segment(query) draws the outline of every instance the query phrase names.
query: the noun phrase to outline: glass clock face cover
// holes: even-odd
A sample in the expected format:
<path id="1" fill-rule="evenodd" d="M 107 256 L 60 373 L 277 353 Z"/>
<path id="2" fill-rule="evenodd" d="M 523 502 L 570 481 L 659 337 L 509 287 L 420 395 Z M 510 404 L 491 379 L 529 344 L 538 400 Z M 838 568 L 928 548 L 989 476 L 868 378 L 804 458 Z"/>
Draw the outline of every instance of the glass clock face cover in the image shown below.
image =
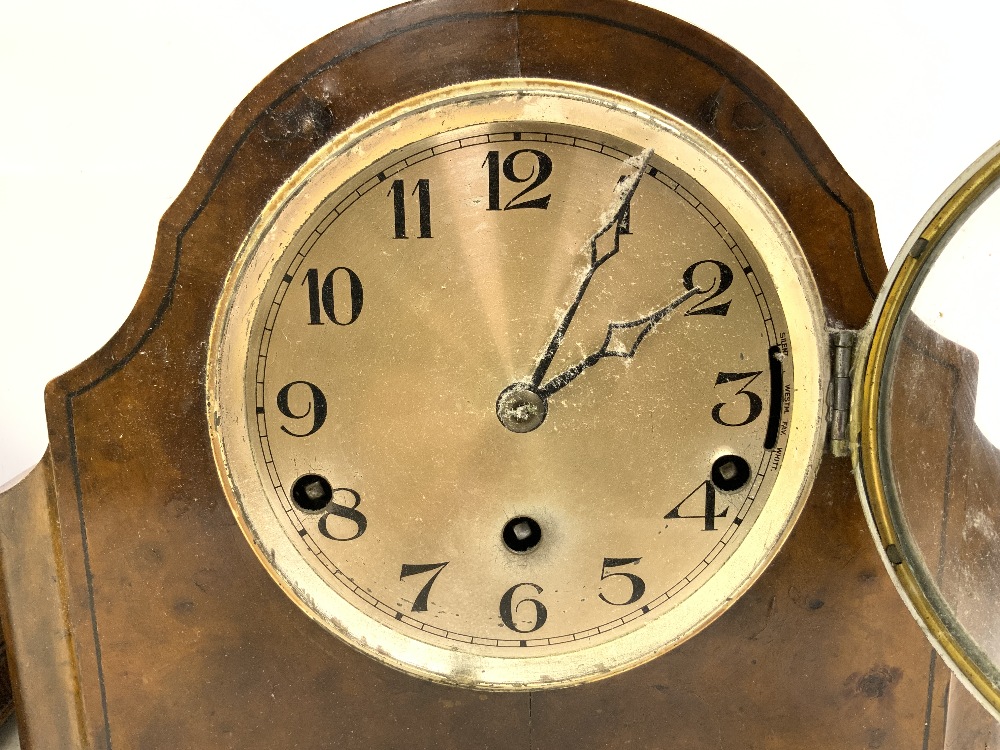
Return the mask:
<path id="1" fill-rule="evenodd" d="M 705 626 L 747 588 L 777 551 L 805 499 L 820 446 L 825 345 L 815 289 L 794 238 L 759 186 L 708 138 L 663 113 L 609 92 L 562 83 L 508 80 L 451 88 L 382 112 L 326 145 L 270 202 L 234 263 L 213 327 L 208 383 L 209 419 L 221 477 L 238 520 L 268 571 L 307 613 L 351 644 L 398 668 L 442 681 L 491 689 L 522 689 L 569 684 L 621 671 L 665 651 Z"/>
<path id="2" fill-rule="evenodd" d="M 1000 261 L 995 251 L 1000 212 L 1000 147 L 997 143 L 949 188 L 917 229 L 895 265 L 892 282 L 882 293 L 870 329 L 870 352 L 854 398 L 862 410 L 859 486 L 893 578 L 912 612 L 953 669 L 996 718 L 1000 719 L 1000 621 L 996 604 L 1000 591 L 997 561 L 1000 556 L 1000 535 L 996 523 L 996 490 L 1000 473 L 1000 410 L 993 385 L 998 377 L 997 310 L 989 302 Z"/>

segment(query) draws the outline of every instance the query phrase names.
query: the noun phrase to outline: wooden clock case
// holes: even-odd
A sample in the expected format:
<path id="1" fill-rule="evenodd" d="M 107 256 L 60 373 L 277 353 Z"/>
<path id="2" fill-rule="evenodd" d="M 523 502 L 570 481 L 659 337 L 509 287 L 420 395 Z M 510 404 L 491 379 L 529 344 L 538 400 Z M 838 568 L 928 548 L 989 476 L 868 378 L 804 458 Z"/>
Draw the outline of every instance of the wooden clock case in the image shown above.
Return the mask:
<path id="1" fill-rule="evenodd" d="M 825 457 L 804 513 L 781 553 L 760 580 L 714 624 L 676 650 L 626 674 L 583 686 L 524 694 L 485 693 L 436 685 L 394 671 L 352 650 L 313 622 L 286 597 L 261 567 L 230 513 L 213 462 L 204 410 L 208 334 L 225 275 L 253 221 L 273 193 L 323 142 L 366 115 L 405 98 L 462 81 L 507 77 L 564 78 L 620 91 L 673 113 L 706 133 L 743 164 L 782 211 L 809 259 L 831 327 L 861 328 L 885 273 L 870 200 L 844 172 L 805 117 L 764 73 L 738 53 L 691 25 L 622 0 L 430 0 L 385 11 L 330 34 L 291 58 L 258 86 L 223 125 L 185 189 L 161 221 L 150 277 L 128 321 L 108 344 L 82 365 L 51 383 L 46 393 L 51 448 L 30 475 L 0 498 L 0 557 L 5 587 L 4 622 L 23 744 L 35 748 L 324 747 L 413 748 L 603 747 L 906 748 L 942 746 L 947 673 L 900 601 L 877 556 L 857 498 L 849 460 Z"/>

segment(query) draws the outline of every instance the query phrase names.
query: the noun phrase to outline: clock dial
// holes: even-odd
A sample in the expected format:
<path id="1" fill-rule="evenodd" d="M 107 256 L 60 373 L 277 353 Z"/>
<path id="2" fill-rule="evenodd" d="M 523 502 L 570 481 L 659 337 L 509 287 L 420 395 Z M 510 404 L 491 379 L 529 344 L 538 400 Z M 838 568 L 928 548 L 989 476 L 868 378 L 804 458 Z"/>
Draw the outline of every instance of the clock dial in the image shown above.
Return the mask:
<path id="1" fill-rule="evenodd" d="M 630 667 L 674 645 L 704 626 L 747 586 L 777 550 L 809 486 L 808 465 L 819 445 L 822 332 L 798 248 L 759 187 L 696 131 L 636 102 L 576 85 L 510 81 L 455 88 L 376 116 L 322 150 L 278 195 L 245 245 L 215 319 L 209 389 L 210 417 L 220 470 L 239 520 L 273 575 L 312 616 L 356 645 L 403 669 L 465 685 L 510 689 L 566 684 Z"/>

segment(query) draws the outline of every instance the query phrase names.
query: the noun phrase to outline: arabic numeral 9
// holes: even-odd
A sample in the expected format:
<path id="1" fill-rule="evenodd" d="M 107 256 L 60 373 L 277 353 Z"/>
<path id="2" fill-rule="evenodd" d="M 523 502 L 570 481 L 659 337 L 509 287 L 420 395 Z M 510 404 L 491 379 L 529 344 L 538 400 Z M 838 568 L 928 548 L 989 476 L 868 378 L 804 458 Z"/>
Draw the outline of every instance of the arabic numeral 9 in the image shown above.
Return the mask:
<path id="1" fill-rule="evenodd" d="M 279 412 L 290 419 L 301 420 L 312 418 L 312 424 L 306 432 L 295 432 L 282 425 L 281 430 L 287 434 L 296 437 L 306 437 L 315 433 L 322 427 L 325 421 L 327 412 L 327 400 L 321 389 L 315 385 L 306 381 L 294 381 L 284 386 L 278 393 L 276 401 Z M 309 398 L 305 402 L 300 394 L 304 394 L 303 388 L 296 386 L 303 386 L 308 390 Z M 291 396 L 294 388 L 297 395 Z"/>

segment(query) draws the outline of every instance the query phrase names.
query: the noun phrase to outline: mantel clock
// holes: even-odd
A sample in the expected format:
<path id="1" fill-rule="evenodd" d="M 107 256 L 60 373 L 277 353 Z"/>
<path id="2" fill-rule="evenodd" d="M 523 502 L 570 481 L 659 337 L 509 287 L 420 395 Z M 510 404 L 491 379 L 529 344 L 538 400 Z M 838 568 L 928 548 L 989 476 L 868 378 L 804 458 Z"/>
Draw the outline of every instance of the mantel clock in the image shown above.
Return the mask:
<path id="1" fill-rule="evenodd" d="M 977 355 L 948 338 L 933 318 L 954 314 L 929 292 L 954 297 L 956 268 L 984 251 L 1000 159 L 991 151 L 945 194 L 910 240 L 887 283 L 871 205 L 782 90 L 740 54 L 691 25 L 624 0 L 428 0 L 387 9 L 318 40 L 267 77 L 231 115 L 160 227 L 151 274 L 129 321 L 101 351 L 47 388 L 51 448 L 35 470 L 0 498 L 5 620 L 22 735 L 34 747 L 615 747 L 919 747 L 943 746 L 948 665 L 995 716 L 1000 708 L 993 636 L 997 542 L 988 501 L 997 453 L 976 422 Z"/>

